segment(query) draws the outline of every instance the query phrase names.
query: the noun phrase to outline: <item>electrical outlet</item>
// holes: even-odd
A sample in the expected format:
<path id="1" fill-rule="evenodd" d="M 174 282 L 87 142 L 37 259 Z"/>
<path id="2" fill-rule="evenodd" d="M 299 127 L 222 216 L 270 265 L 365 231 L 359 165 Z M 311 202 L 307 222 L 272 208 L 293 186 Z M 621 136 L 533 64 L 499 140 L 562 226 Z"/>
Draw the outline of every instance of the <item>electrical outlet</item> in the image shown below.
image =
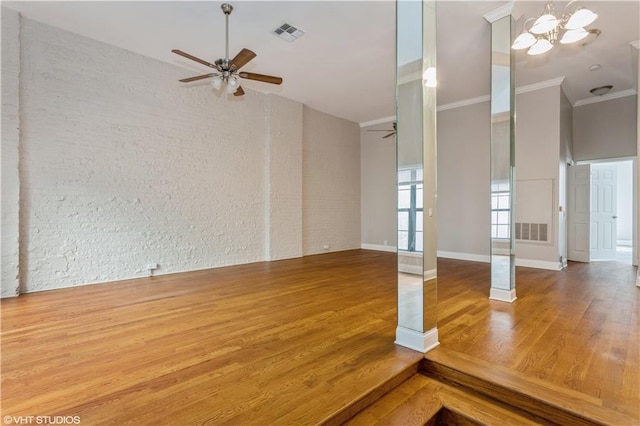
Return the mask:
<path id="1" fill-rule="evenodd" d="M 158 269 L 158 264 L 156 263 L 148 263 L 146 267 L 147 270 L 154 270 Z"/>
<path id="2" fill-rule="evenodd" d="M 328 250 L 330 246 L 328 245 L 330 244 L 324 244 L 323 247 L 324 250 Z"/>

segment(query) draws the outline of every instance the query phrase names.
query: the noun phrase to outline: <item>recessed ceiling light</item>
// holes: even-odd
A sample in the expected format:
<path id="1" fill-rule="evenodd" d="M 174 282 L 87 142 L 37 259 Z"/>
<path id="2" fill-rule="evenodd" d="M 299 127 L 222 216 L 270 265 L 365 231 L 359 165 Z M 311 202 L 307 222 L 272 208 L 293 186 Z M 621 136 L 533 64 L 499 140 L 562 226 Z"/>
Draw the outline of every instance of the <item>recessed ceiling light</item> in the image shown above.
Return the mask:
<path id="1" fill-rule="evenodd" d="M 614 86 L 610 85 L 604 85 L 606 86 L 602 86 L 594 88 L 590 90 L 590 93 L 597 96 L 601 96 L 608 93 L 612 88 Z"/>
<path id="2" fill-rule="evenodd" d="M 599 70 L 602 66 L 599 64 L 595 64 L 591 65 L 588 69 L 590 70 L 588 71 L 594 71 Z"/>

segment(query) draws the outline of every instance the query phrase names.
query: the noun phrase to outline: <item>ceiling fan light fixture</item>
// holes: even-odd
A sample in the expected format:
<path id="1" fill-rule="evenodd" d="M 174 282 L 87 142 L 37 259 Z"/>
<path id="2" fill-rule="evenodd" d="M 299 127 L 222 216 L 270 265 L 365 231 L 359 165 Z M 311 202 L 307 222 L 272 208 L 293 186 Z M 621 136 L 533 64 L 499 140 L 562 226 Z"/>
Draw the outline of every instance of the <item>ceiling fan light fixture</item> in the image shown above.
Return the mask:
<path id="1" fill-rule="evenodd" d="M 531 46 L 527 52 L 527 54 L 534 56 L 539 55 L 545 53 L 553 48 L 553 44 L 545 38 L 539 38 L 534 45 Z"/>
<path id="2" fill-rule="evenodd" d="M 564 28 L 568 30 L 572 30 L 584 27 L 591 24 L 597 19 L 598 15 L 590 10 L 586 8 L 580 8 L 570 15 L 568 19 L 564 25 Z"/>
<path id="3" fill-rule="evenodd" d="M 222 86 L 222 77 L 220 74 L 212 79 L 212 83 L 213 87 L 217 90 L 220 90 Z"/>
<path id="4" fill-rule="evenodd" d="M 230 94 L 235 92 L 236 91 L 239 84 L 237 78 L 238 77 L 232 76 L 228 78 L 226 88 L 226 92 Z"/>
<path id="5" fill-rule="evenodd" d="M 217 70 L 218 74 L 211 73 L 178 80 L 184 83 L 191 82 L 213 77 L 212 82 L 213 87 L 219 91 L 225 85 L 225 92 L 237 96 L 241 96 L 245 94 L 243 89 L 239 82 L 238 77 L 278 85 L 282 84 L 283 78 L 269 75 L 247 72 L 240 72 L 239 70 L 257 56 L 254 52 L 248 49 L 244 48 L 230 60 L 229 55 L 229 16 L 234 8 L 229 3 L 223 3 L 221 7 L 225 17 L 225 56 L 211 63 L 189 54 L 178 49 L 173 49 L 172 52 L 186 58 L 199 63 L 213 69 Z"/>
<path id="6" fill-rule="evenodd" d="M 560 41 L 561 44 L 569 44 L 577 42 L 586 38 L 590 33 L 581 27 L 579 28 L 573 29 L 566 31 Z"/>
<path id="7" fill-rule="evenodd" d="M 524 30 L 514 41 L 512 45 L 512 49 L 517 50 L 527 49 L 533 45 L 537 41 L 534 35 Z"/>

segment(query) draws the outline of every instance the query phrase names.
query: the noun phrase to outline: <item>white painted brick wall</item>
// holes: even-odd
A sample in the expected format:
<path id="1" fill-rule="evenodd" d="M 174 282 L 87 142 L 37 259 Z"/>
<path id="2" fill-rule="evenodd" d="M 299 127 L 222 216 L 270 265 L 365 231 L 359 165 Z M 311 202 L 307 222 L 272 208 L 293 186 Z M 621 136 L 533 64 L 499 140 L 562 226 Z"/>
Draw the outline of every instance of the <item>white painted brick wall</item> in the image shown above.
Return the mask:
<path id="1" fill-rule="evenodd" d="M 305 255 L 324 252 L 324 245 L 329 244 L 329 251 L 334 251 L 359 248 L 361 244 L 360 191 L 360 129 L 357 124 L 305 107 L 303 112 L 303 250 Z"/>
<path id="2" fill-rule="evenodd" d="M 302 145 L 303 123 L 302 119 L 303 109 L 302 104 L 273 95 L 269 97 L 270 107 L 268 141 L 268 177 L 265 181 L 269 182 L 267 218 L 269 249 L 266 259 L 275 260 L 302 256 L 302 234 L 303 230 L 302 213 Z"/>
<path id="3" fill-rule="evenodd" d="M 181 85 L 177 80 L 188 75 L 188 71 L 29 20 L 23 19 L 23 80 L 25 89 L 23 103 L 24 199 L 27 232 L 23 235 L 24 291 L 35 291 L 146 275 L 145 265 L 151 261 L 160 264 L 159 273 L 193 270 L 263 260 L 265 251 L 263 170 L 267 107 L 266 96 L 249 91 L 242 100 L 217 96 L 206 84 Z"/>
<path id="4" fill-rule="evenodd" d="M 307 136 L 314 159 L 307 159 L 312 173 L 303 176 L 303 104 L 249 90 L 241 100 L 218 95 L 205 82 L 182 86 L 177 80 L 189 75 L 189 71 L 27 19 L 22 20 L 21 56 L 20 200 L 21 204 L 20 266 L 22 291 L 29 292 L 144 276 L 147 262 L 159 263 L 161 274 L 266 260 L 301 256 L 306 227 L 330 238 L 331 250 L 359 247 L 359 223 L 350 213 L 359 203 L 359 159 L 351 149 L 359 145 L 358 125 L 305 108 L 317 136 Z M 329 198 L 345 205 L 332 208 L 349 214 L 330 213 L 320 221 L 320 209 L 303 217 L 303 189 L 310 200 L 326 199 L 325 186 L 308 181 L 326 161 L 345 165 L 349 172 L 331 174 L 358 184 Z M 324 135 L 342 142 L 325 144 L 330 152 L 324 155 Z"/>
<path id="5" fill-rule="evenodd" d="M 1 12 L 2 56 L 1 79 L 2 117 L 0 158 L 1 157 L 1 256 L 1 297 L 11 297 L 19 294 L 19 170 L 19 134 L 18 130 L 19 122 L 19 97 L 20 45 L 19 41 L 20 19 L 18 12 L 2 7 Z"/>

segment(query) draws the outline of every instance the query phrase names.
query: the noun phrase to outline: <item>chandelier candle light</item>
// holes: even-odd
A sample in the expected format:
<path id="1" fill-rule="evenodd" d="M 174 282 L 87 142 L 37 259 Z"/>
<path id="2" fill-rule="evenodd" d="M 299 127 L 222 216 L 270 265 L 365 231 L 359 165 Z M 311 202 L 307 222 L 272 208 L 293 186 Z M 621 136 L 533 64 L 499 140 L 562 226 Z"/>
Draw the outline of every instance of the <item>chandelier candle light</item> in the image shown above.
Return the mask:
<path id="1" fill-rule="evenodd" d="M 512 49 L 517 50 L 528 49 L 527 53 L 530 55 L 540 55 L 552 49 L 561 31 L 563 31 L 562 37 L 559 40 L 561 44 L 568 44 L 577 42 L 585 38 L 592 33 L 599 34 L 600 30 L 587 30 L 584 28 L 594 22 L 598 15 L 586 8 L 582 7 L 578 7 L 573 13 L 567 12 L 576 0 L 574 0 L 568 3 L 562 16 L 558 19 L 555 14 L 555 10 L 552 2 L 547 2 L 540 17 L 536 19 L 532 26 L 527 29 L 527 23 L 535 18 L 530 18 L 525 21 L 523 31 L 515 40 L 512 45 Z"/>

